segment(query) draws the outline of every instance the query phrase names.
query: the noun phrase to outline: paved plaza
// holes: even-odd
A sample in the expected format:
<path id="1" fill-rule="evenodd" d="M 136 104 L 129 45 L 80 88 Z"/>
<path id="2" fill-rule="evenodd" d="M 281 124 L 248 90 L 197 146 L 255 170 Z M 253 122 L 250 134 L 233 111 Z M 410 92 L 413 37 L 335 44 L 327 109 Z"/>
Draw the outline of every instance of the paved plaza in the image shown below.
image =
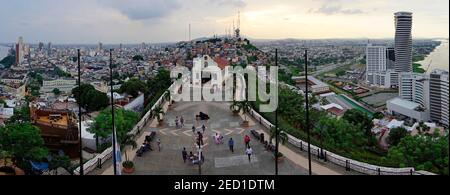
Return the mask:
<path id="1" fill-rule="evenodd" d="M 201 173 L 205 175 L 273 175 L 275 172 L 275 164 L 273 154 L 265 150 L 263 144 L 259 143 L 251 134 L 249 130 L 254 129 L 262 133 L 264 128 L 256 124 L 251 123 L 249 128 L 241 128 L 240 124 L 243 120 L 242 116 L 234 115 L 229 109 L 229 104 L 222 102 L 179 102 L 169 107 L 164 119 L 163 124 L 159 125 L 154 122 L 147 127 L 144 136 L 149 134 L 152 130 L 156 132 L 156 137 L 152 143 L 152 147 L 155 151 L 146 152 L 140 157 L 134 157 L 135 169 L 134 175 L 194 175 L 199 174 L 199 165 L 193 165 L 189 162 L 183 163 L 181 152 L 184 146 L 188 152 L 196 153 L 197 149 L 195 143 L 196 138 L 192 130 L 193 124 L 200 132 L 202 124 L 206 126 L 204 137 L 204 145 L 203 152 L 205 160 L 201 167 Z M 283 162 L 279 163 L 279 174 L 290 175 L 303 175 L 308 173 L 306 169 L 285 158 Z M 252 139 L 251 144 L 254 153 L 250 163 L 245 153 L 245 145 L 243 140 L 245 135 L 249 135 Z M 196 121 L 195 116 L 200 112 L 204 112 L 210 116 L 210 120 L 206 121 Z M 213 137 L 217 132 L 224 136 L 224 143 L 217 145 L 214 141 Z M 184 118 L 185 124 L 183 128 L 176 128 L 175 121 L 177 116 Z M 229 150 L 227 142 L 232 137 L 235 141 L 234 154 Z M 161 152 L 157 151 L 156 139 L 161 139 Z"/>

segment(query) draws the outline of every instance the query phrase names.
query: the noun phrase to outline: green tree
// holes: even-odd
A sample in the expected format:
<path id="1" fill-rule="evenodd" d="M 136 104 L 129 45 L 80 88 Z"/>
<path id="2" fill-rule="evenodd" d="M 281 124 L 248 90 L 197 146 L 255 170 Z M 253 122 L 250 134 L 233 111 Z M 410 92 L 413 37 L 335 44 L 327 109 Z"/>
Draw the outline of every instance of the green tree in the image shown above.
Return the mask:
<path id="1" fill-rule="evenodd" d="M 104 108 L 109 105 L 109 100 L 106 94 L 96 90 L 92 85 L 88 84 L 81 84 L 81 96 L 79 96 L 79 88 L 78 86 L 73 89 L 72 92 L 78 104 L 79 103 L 84 108 L 88 111 L 97 111 Z"/>
<path id="2" fill-rule="evenodd" d="M 7 151 L 12 157 L 13 163 L 19 167 L 25 170 L 30 170 L 30 165 L 29 161 L 40 161 L 47 156 L 48 152 L 44 145 L 44 141 L 41 137 L 39 129 L 29 123 L 21 123 L 17 124 L 9 124 L 4 127 L 0 127 L 0 147 L 3 151 Z"/>
<path id="3" fill-rule="evenodd" d="M 133 150 L 134 149 L 137 148 L 137 143 L 134 139 L 133 135 L 127 134 L 123 136 L 121 136 L 121 140 L 119 140 L 119 142 L 121 146 L 122 147 L 131 146 Z M 128 161 L 129 161 L 128 156 L 126 150 L 125 151 L 125 160 Z"/>
<path id="4" fill-rule="evenodd" d="M 120 142 L 127 133 L 132 130 L 136 123 L 138 122 L 139 118 L 138 114 L 132 111 L 129 111 L 122 109 L 115 108 L 115 126 L 117 134 L 117 138 Z M 94 122 L 91 126 L 88 131 L 96 135 L 97 143 L 99 139 L 105 139 L 112 134 L 112 118 L 111 109 L 110 107 L 103 110 L 95 117 Z"/>
<path id="5" fill-rule="evenodd" d="M 163 110 L 163 108 L 158 106 L 158 107 L 155 108 L 152 112 L 152 116 L 153 118 L 158 120 L 159 121 L 163 120 L 162 119 L 161 116 L 165 114 Z"/>
<path id="6" fill-rule="evenodd" d="M 57 88 L 55 88 L 55 90 L 54 88 L 52 92 L 57 96 L 61 94 L 61 91 Z"/>
<path id="7" fill-rule="evenodd" d="M 408 133 L 406 129 L 401 127 L 397 127 L 399 128 L 390 129 L 388 141 L 391 146 L 396 146 L 401 140 L 402 139 L 408 135 Z"/>
<path id="8" fill-rule="evenodd" d="M 247 114 L 250 112 L 251 108 L 252 108 L 250 103 L 246 100 L 242 101 L 240 101 L 238 105 L 238 111 L 240 112 L 242 111 L 243 116 L 244 114 L 244 121 L 247 122 L 248 122 L 247 118 Z"/>
<path id="9" fill-rule="evenodd" d="M 49 170 L 53 170 L 55 173 L 56 176 L 58 174 L 57 170 L 58 168 L 62 168 L 71 173 L 70 169 L 71 165 L 71 163 L 69 157 L 64 155 L 52 155 L 52 157 L 50 161 L 49 162 Z"/>
<path id="10" fill-rule="evenodd" d="M 25 123 L 30 121 L 30 112 L 29 107 L 27 102 L 25 105 L 19 108 L 16 108 L 14 111 L 14 115 L 10 118 L 8 119 L 6 123 L 8 124 L 21 123 Z"/>
<path id="11" fill-rule="evenodd" d="M 343 119 L 355 125 L 360 125 L 364 131 L 368 139 L 370 144 L 374 144 L 373 140 L 373 136 L 372 132 L 373 124 L 372 119 L 366 114 L 356 109 L 352 109 L 347 111 L 346 111 L 343 117 Z"/>
<path id="12" fill-rule="evenodd" d="M 139 94 L 139 92 L 145 92 L 146 87 L 145 83 L 141 81 L 138 79 L 133 78 L 121 85 L 120 90 L 118 90 L 122 93 L 126 93 L 134 97 L 135 99 Z"/>
<path id="13" fill-rule="evenodd" d="M 142 61 L 145 59 L 140 55 L 136 55 L 132 57 L 133 61 Z"/>
<path id="14" fill-rule="evenodd" d="M 448 130 L 445 136 L 427 135 L 422 135 L 414 136 L 408 135 L 402 139 L 398 145 L 390 148 L 387 156 L 386 160 L 395 164 L 400 167 L 407 167 L 411 166 L 416 168 L 418 170 L 424 170 L 440 174 L 449 175 L 449 143 Z"/>

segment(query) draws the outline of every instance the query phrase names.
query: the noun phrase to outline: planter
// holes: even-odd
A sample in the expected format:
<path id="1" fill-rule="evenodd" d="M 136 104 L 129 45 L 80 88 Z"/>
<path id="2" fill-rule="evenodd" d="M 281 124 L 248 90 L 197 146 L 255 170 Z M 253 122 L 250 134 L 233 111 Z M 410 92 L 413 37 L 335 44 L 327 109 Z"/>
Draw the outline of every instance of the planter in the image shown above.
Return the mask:
<path id="1" fill-rule="evenodd" d="M 234 115 L 239 115 L 240 112 L 237 110 L 233 110 L 235 111 L 232 111 Z"/>
<path id="2" fill-rule="evenodd" d="M 284 155 L 279 155 L 277 159 L 277 160 L 279 163 L 283 162 L 285 158 Z M 275 161 L 275 157 L 273 157 L 274 159 Z"/>
<path id="3" fill-rule="evenodd" d="M 134 167 L 128 168 L 124 167 L 122 170 L 123 173 L 130 174 L 134 172 L 135 171 Z"/>
<path id="4" fill-rule="evenodd" d="M 22 170 L 16 167 L 7 166 L 4 166 L 0 167 L 0 175 L 25 175 L 25 172 Z"/>
<path id="5" fill-rule="evenodd" d="M 127 173 L 128 174 L 133 173 L 135 169 L 134 167 L 134 163 L 130 161 L 126 161 L 122 163 L 123 168 L 122 171 L 123 173 Z"/>
<path id="6" fill-rule="evenodd" d="M 249 127 L 249 121 L 243 121 L 241 125 L 243 127 Z"/>

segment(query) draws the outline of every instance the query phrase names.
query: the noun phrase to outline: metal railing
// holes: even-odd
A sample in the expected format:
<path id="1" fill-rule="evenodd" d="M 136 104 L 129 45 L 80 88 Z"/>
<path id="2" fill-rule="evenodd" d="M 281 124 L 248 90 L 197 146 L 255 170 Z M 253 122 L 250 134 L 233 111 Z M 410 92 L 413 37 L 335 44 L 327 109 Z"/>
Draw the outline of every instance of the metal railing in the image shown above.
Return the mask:
<path id="1" fill-rule="evenodd" d="M 358 173 L 373 175 L 435 175 L 429 172 L 423 171 L 416 171 L 413 167 L 401 168 L 393 168 L 373 165 L 366 163 L 361 162 L 344 157 L 338 155 L 319 147 L 315 146 L 311 144 L 310 147 L 311 155 L 318 160 L 321 160 L 325 162 L 330 162 L 341 167 L 345 168 L 346 171 L 354 171 Z M 308 143 L 289 134 L 288 134 L 288 142 L 300 150 L 300 152 L 307 152 L 308 148 Z M 263 126 L 268 129 L 269 129 L 275 126 L 252 108 L 249 114 L 255 119 Z"/>

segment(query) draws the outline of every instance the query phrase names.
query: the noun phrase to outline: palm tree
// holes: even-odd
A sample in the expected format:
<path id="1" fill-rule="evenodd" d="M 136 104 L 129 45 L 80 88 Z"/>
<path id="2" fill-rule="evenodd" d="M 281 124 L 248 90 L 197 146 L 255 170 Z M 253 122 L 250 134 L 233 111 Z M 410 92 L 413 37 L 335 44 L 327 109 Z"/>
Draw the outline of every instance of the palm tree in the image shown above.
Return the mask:
<path id="1" fill-rule="evenodd" d="M 126 134 L 126 135 L 122 137 L 122 139 L 120 143 L 121 143 L 121 147 L 132 146 L 132 150 L 133 149 L 137 148 L 137 144 L 135 140 L 134 139 L 133 135 L 129 134 Z M 126 161 L 129 161 L 128 156 L 126 150 L 125 151 L 125 157 Z"/>
<path id="2" fill-rule="evenodd" d="M 164 99 L 167 101 L 171 102 L 171 91 L 170 90 L 166 90 L 165 92 Z"/>
<path id="3" fill-rule="evenodd" d="M 229 108 L 230 108 L 230 109 L 233 113 L 237 114 L 241 111 L 239 109 L 240 103 L 238 101 L 234 100 L 233 101 Z"/>
<path id="4" fill-rule="evenodd" d="M 152 116 L 154 120 L 155 118 L 159 121 L 162 121 L 161 115 L 164 115 L 165 114 L 162 107 L 159 106 L 157 107 L 152 111 Z"/>
<path id="5" fill-rule="evenodd" d="M 251 104 L 246 100 L 242 101 L 241 101 L 237 104 L 239 105 L 238 107 L 238 111 L 241 112 L 241 110 L 245 118 L 244 121 L 244 123 L 248 123 L 247 116 L 248 112 L 249 113 L 251 109 Z"/>
<path id="6" fill-rule="evenodd" d="M 420 122 L 418 127 L 417 128 L 419 134 L 422 134 L 429 131 L 431 128 L 424 123 L 425 122 Z"/>
<path id="7" fill-rule="evenodd" d="M 279 131 L 278 134 L 278 138 L 283 145 L 285 144 L 285 143 L 288 139 L 288 135 L 283 131 Z M 274 139 L 276 136 L 276 128 L 274 127 L 273 126 L 270 130 L 270 141 Z"/>

